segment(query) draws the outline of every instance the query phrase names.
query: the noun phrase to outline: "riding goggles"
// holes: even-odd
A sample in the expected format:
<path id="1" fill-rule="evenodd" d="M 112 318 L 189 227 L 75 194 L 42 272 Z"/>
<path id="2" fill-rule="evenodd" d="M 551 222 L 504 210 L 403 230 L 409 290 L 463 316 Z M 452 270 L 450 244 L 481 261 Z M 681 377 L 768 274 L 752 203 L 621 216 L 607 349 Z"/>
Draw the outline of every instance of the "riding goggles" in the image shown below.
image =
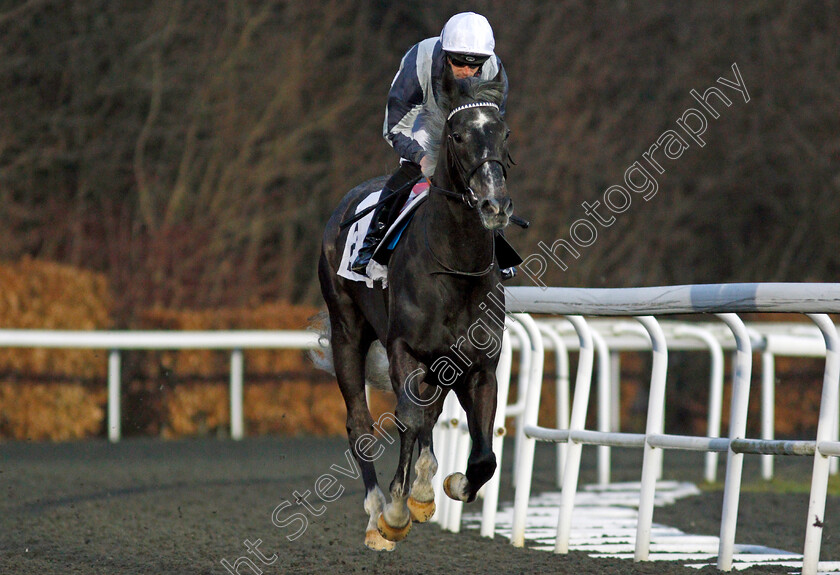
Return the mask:
<path id="1" fill-rule="evenodd" d="M 453 64 L 459 67 L 469 66 L 470 67 L 480 67 L 489 59 L 488 55 L 467 54 L 463 54 L 451 52 L 447 52 L 447 56 Z"/>

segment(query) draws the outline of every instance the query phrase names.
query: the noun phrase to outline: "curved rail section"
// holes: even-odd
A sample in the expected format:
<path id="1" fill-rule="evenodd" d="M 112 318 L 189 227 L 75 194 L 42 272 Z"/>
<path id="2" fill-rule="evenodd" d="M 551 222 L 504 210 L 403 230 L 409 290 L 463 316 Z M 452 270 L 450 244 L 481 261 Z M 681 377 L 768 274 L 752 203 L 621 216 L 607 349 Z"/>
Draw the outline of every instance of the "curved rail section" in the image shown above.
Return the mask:
<path id="1" fill-rule="evenodd" d="M 656 479 L 661 465 L 663 448 L 727 453 L 727 458 L 718 560 L 718 569 L 731 571 L 744 454 L 812 455 L 814 464 L 802 568 L 803 575 L 814 575 L 817 570 L 831 457 L 840 457 L 840 442 L 835 440 L 840 389 L 840 350 L 837 330 L 826 313 L 840 313 L 840 284 L 717 284 L 707 285 L 620 289 L 593 289 L 520 287 L 507 289 L 507 308 L 521 318 L 524 312 L 567 316 L 578 334 L 580 354 L 573 404 L 568 429 L 554 429 L 537 426 L 541 384 L 527 388 L 523 416 L 524 438 L 517 461 L 517 475 L 511 543 L 522 547 L 525 539 L 525 516 L 529 498 L 535 441 L 568 442 L 555 552 L 568 553 L 572 512 L 578 479 L 582 445 L 638 447 L 644 450 L 635 552 L 637 562 L 648 559 Z M 753 347 L 750 334 L 736 312 L 783 312 L 808 314 L 824 339 L 826 363 L 817 436 L 812 442 L 745 438 Z M 735 341 L 733 385 L 728 439 L 718 437 L 715 428 L 720 422 L 710 421 L 708 436 L 701 437 L 664 434 L 663 423 L 668 348 L 665 333 L 653 315 L 713 313 L 727 326 Z M 644 435 L 584 429 L 591 380 L 595 345 L 590 327 L 581 316 L 634 316 L 647 333 L 653 358 L 646 430 Z M 699 339 L 712 350 L 714 362 L 720 362 L 719 349 L 702 335 Z M 713 393 L 717 394 L 718 367 L 712 365 Z M 684 332 L 679 335 L 697 337 L 697 333 Z"/>

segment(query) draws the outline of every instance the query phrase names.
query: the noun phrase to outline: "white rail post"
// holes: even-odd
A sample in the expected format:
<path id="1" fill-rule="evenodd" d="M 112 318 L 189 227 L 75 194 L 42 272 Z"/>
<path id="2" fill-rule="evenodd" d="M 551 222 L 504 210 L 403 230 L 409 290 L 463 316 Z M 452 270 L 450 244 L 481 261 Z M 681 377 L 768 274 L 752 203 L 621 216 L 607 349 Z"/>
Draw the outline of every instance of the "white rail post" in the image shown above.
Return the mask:
<path id="1" fill-rule="evenodd" d="M 482 510 L 481 536 L 493 538 L 495 531 L 495 520 L 497 511 L 503 452 L 503 444 L 505 433 L 505 407 L 509 390 L 512 359 L 512 353 L 509 333 L 505 331 L 503 337 L 499 360 L 496 373 L 498 392 L 497 406 L 494 423 L 493 450 L 496 456 L 497 468 L 493 476 L 483 488 L 484 492 L 484 498 Z"/>
<path id="2" fill-rule="evenodd" d="M 840 417 L 836 416 L 833 419 L 832 431 L 830 436 L 833 441 L 840 441 Z M 831 457 L 829 464 L 830 475 L 836 475 L 840 469 L 840 459 L 837 457 Z"/>
<path id="3" fill-rule="evenodd" d="M 610 353 L 604 338 L 596 330 L 592 330 L 593 342 L 597 351 L 598 367 L 598 430 L 604 432 L 611 431 L 610 421 L 612 409 L 610 362 Z M 598 485 L 606 485 L 610 483 L 611 464 L 611 447 L 604 445 L 597 446 Z"/>
<path id="4" fill-rule="evenodd" d="M 620 368 L 621 364 L 620 353 L 618 350 L 610 350 L 610 377 L 611 375 L 610 387 L 612 400 L 611 404 L 612 408 L 610 416 L 610 428 L 616 432 L 620 431 L 621 409 L 621 391 Z"/>
<path id="5" fill-rule="evenodd" d="M 681 325 L 674 329 L 674 335 L 680 337 L 693 337 L 702 341 L 709 347 L 711 356 L 708 417 L 707 415 L 707 437 L 720 438 L 720 427 L 721 423 L 724 371 L 724 357 L 721 343 L 710 333 L 704 329 L 686 325 Z M 717 473 L 718 453 L 710 450 L 706 455 L 705 462 L 705 480 L 710 483 L 715 481 Z"/>
<path id="6" fill-rule="evenodd" d="M 517 428 L 517 434 L 522 433 L 522 444 L 519 456 L 519 460 L 514 462 L 518 469 L 515 475 L 517 479 L 514 504 L 514 513 L 511 537 L 512 544 L 520 547 L 524 546 L 524 530 L 530 491 L 534 459 L 535 439 L 524 436 L 524 427 L 528 425 L 537 425 L 542 381 L 544 358 L 544 350 L 541 336 L 537 325 L 530 315 L 522 313 L 516 313 L 512 316 L 527 330 L 532 350 L 530 367 L 521 428 Z"/>
<path id="7" fill-rule="evenodd" d="M 528 381 L 528 374 L 532 364 L 533 351 L 528 332 L 519 322 L 515 321 L 507 325 L 519 342 L 519 361 L 517 383 L 517 401 L 512 405 L 506 405 L 507 415 L 514 417 L 516 426 L 514 452 L 514 464 L 512 468 L 512 487 L 517 485 L 518 464 L 524 435 L 521 431 L 524 427 L 523 423 L 525 400 Z"/>
<path id="8" fill-rule="evenodd" d="M 551 342 L 555 352 L 555 395 L 556 419 L 555 424 L 557 429 L 567 429 L 569 422 L 569 368 L 568 351 L 558 332 L 545 324 L 539 323 L 540 332 Z M 556 447 L 556 483 L 558 487 L 562 487 L 562 479 L 568 444 L 564 442 L 559 442 Z"/>
<path id="9" fill-rule="evenodd" d="M 449 446 L 455 450 L 453 471 L 459 471 L 466 468 L 472 442 L 467 428 L 466 430 L 467 415 L 458 403 L 459 416 L 457 425 L 453 425 L 452 434 L 454 441 L 450 442 Z M 461 519 L 464 502 L 460 501 L 450 500 L 448 508 L 447 521 L 444 528 L 451 532 L 456 533 L 460 532 Z"/>
<path id="10" fill-rule="evenodd" d="M 241 440 L 244 435 L 243 394 L 243 379 L 244 365 L 243 352 L 239 349 L 234 349 L 231 354 L 230 398 L 230 414 L 231 436 L 233 440 Z"/>
<path id="11" fill-rule="evenodd" d="M 726 323 L 735 337 L 737 349 L 733 369 L 729 437 L 730 441 L 745 437 L 752 361 L 750 337 L 744 324 L 735 313 L 720 313 L 716 315 Z M 732 570 L 732 565 L 744 453 L 734 453 L 731 443 L 727 455 L 727 463 L 724 489 L 718 560 L 718 570 L 727 571 Z"/>
<path id="12" fill-rule="evenodd" d="M 642 316 L 635 318 L 642 324 L 650 338 L 653 358 L 646 429 L 646 436 L 663 434 L 664 429 L 664 410 L 668 352 L 665 336 L 659 323 L 652 316 Z M 656 482 L 662 466 L 662 449 L 654 447 L 647 440 L 644 445 L 643 464 L 641 480 L 638 518 L 634 561 L 648 560 L 652 525 Z"/>
<path id="13" fill-rule="evenodd" d="M 831 437 L 833 441 L 840 442 L 840 417 L 835 417 L 833 422 L 832 429 Z M 837 475 L 838 471 L 840 468 L 840 458 L 836 457 L 831 457 L 829 463 L 829 473 L 832 475 Z"/>
<path id="14" fill-rule="evenodd" d="M 121 437 L 121 426 L 120 422 L 121 416 L 121 358 L 119 350 L 110 350 L 108 358 L 108 437 L 110 442 L 118 442 Z"/>
<path id="15" fill-rule="evenodd" d="M 762 439 L 773 440 L 775 436 L 774 428 L 775 414 L 775 358 L 772 352 L 765 351 L 761 353 L 762 365 L 762 374 L 761 378 L 762 382 L 761 394 L 762 416 Z M 762 471 L 762 475 L 763 479 L 768 480 L 772 479 L 774 471 L 774 460 L 772 454 L 761 455 Z"/>
<path id="16" fill-rule="evenodd" d="M 618 380 L 612 376 L 613 356 L 603 336 L 595 329 L 590 329 L 597 356 L 598 373 L 597 388 L 597 431 L 608 432 L 619 429 L 619 416 L 620 406 L 617 402 L 619 401 Z M 611 472 L 611 446 L 601 445 L 597 447 L 598 485 L 609 485 Z M 558 450 L 568 447 L 567 442 L 561 442 L 556 445 Z"/>
<path id="17" fill-rule="evenodd" d="M 433 444 L 438 465 L 437 473 L 433 476 L 431 480 L 435 497 L 435 511 L 429 521 L 444 525 L 444 506 L 448 498 L 442 490 L 444 476 L 447 472 L 444 459 L 448 450 L 447 435 L 444 427 L 448 419 L 447 409 L 448 403 L 448 397 L 444 402 L 442 412 L 432 430 Z"/>
<path id="18" fill-rule="evenodd" d="M 578 316 L 566 316 L 578 332 L 580 348 L 574 396 L 569 428 L 571 430 L 583 430 L 585 426 L 586 415 L 589 399 L 594 359 L 594 346 L 590 328 L 584 319 Z M 560 511 L 554 553 L 568 553 L 573 509 L 579 473 L 582 448 L 582 444 L 570 440 L 567 455 L 566 468 L 564 472 Z"/>
<path id="19" fill-rule="evenodd" d="M 648 341 L 648 342 L 653 350 L 653 344 L 650 339 L 650 335 L 646 328 L 641 325 L 630 323 L 621 323 L 623 324 L 618 324 L 613 327 L 613 333 L 618 334 L 631 333 L 636 334 Z M 661 455 L 654 460 L 657 462 L 656 473 L 656 479 L 661 479 L 663 472 L 663 459 Z M 660 416 L 664 425 L 664 410 L 665 408 L 663 404 Z M 650 415 L 648 412 L 648 420 L 650 419 Z M 640 317 L 636 317 L 637 321 Z"/>
<path id="20" fill-rule="evenodd" d="M 838 418 L 838 402 L 840 382 L 840 343 L 836 329 L 828 316 L 823 314 L 809 314 L 810 318 L 816 323 L 825 338 L 826 348 L 826 361 L 816 441 L 817 449 L 815 453 L 806 529 L 803 557 L 802 575 L 813 575 L 817 573 L 823 526 L 828 479 L 830 470 L 829 457 L 821 453 L 819 447 L 821 442 L 833 440 L 834 426 Z"/>
<path id="21" fill-rule="evenodd" d="M 829 458 L 829 464 L 830 474 L 835 476 L 838 472 L 840 468 L 840 455 Z M 836 416 L 832 426 L 831 441 L 838 442 L 840 441 L 840 420 Z M 804 328 L 795 328 L 791 330 L 791 335 L 808 335 L 812 332 Z M 769 336 L 767 338 L 769 347 L 774 342 L 775 337 Z M 820 353 L 819 357 L 825 357 L 825 354 Z M 809 353 L 805 355 L 810 356 L 814 354 Z M 822 342 L 824 345 L 824 336 Z M 828 350 L 820 350 L 824 352 Z"/>
<path id="22" fill-rule="evenodd" d="M 438 471 L 436 475 L 440 482 L 440 489 L 436 488 L 437 520 L 443 529 L 447 529 L 452 508 L 455 502 L 444 494 L 442 487 L 444 478 L 455 471 L 455 463 L 457 456 L 457 428 L 460 423 L 461 408 L 454 393 L 450 393 L 446 390 L 448 394 L 444 402 L 442 414 L 439 420 L 440 429 L 439 436 L 441 440 L 436 444 L 443 449 L 438 450 L 440 454 Z"/>

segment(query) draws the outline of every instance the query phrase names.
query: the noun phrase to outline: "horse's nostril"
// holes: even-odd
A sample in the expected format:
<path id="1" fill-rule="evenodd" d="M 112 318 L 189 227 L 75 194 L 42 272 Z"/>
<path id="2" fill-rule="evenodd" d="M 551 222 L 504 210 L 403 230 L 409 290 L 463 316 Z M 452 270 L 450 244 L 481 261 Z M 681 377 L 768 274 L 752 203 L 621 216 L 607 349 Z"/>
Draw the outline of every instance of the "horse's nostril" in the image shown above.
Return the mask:
<path id="1" fill-rule="evenodd" d="M 513 204 L 513 202 L 511 198 L 505 198 L 505 202 L 504 213 L 509 216 L 513 214 L 514 209 Z"/>
<path id="2" fill-rule="evenodd" d="M 492 213 L 494 215 L 499 213 L 500 209 L 500 205 L 498 201 L 494 199 L 486 199 L 481 203 L 481 208 L 483 211 Z"/>

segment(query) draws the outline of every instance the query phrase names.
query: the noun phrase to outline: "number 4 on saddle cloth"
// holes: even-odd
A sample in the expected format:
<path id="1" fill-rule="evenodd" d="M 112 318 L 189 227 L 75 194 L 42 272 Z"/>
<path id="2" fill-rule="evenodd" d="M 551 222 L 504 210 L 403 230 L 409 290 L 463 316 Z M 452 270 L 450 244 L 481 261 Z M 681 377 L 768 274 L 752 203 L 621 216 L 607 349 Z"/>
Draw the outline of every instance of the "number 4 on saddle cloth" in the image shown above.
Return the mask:
<path id="1" fill-rule="evenodd" d="M 354 223 L 348 233 L 338 273 L 339 276 L 355 281 L 364 281 L 368 287 L 373 287 L 373 282 L 379 280 L 383 281 L 383 287 L 387 287 L 387 262 L 417 209 L 428 198 L 430 184 L 425 179 L 414 185 L 398 216 L 389 228 L 374 254 L 368 267 L 368 276 L 353 272 L 351 266 L 366 235 L 372 219 L 372 211 Z M 521 264 L 523 260 L 515 250 L 500 233 L 495 233 L 495 250 L 500 269 L 509 268 Z M 356 206 L 355 213 L 359 213 L 378 202 L 381 192 L 377 191 L 370 194 Z"/>

